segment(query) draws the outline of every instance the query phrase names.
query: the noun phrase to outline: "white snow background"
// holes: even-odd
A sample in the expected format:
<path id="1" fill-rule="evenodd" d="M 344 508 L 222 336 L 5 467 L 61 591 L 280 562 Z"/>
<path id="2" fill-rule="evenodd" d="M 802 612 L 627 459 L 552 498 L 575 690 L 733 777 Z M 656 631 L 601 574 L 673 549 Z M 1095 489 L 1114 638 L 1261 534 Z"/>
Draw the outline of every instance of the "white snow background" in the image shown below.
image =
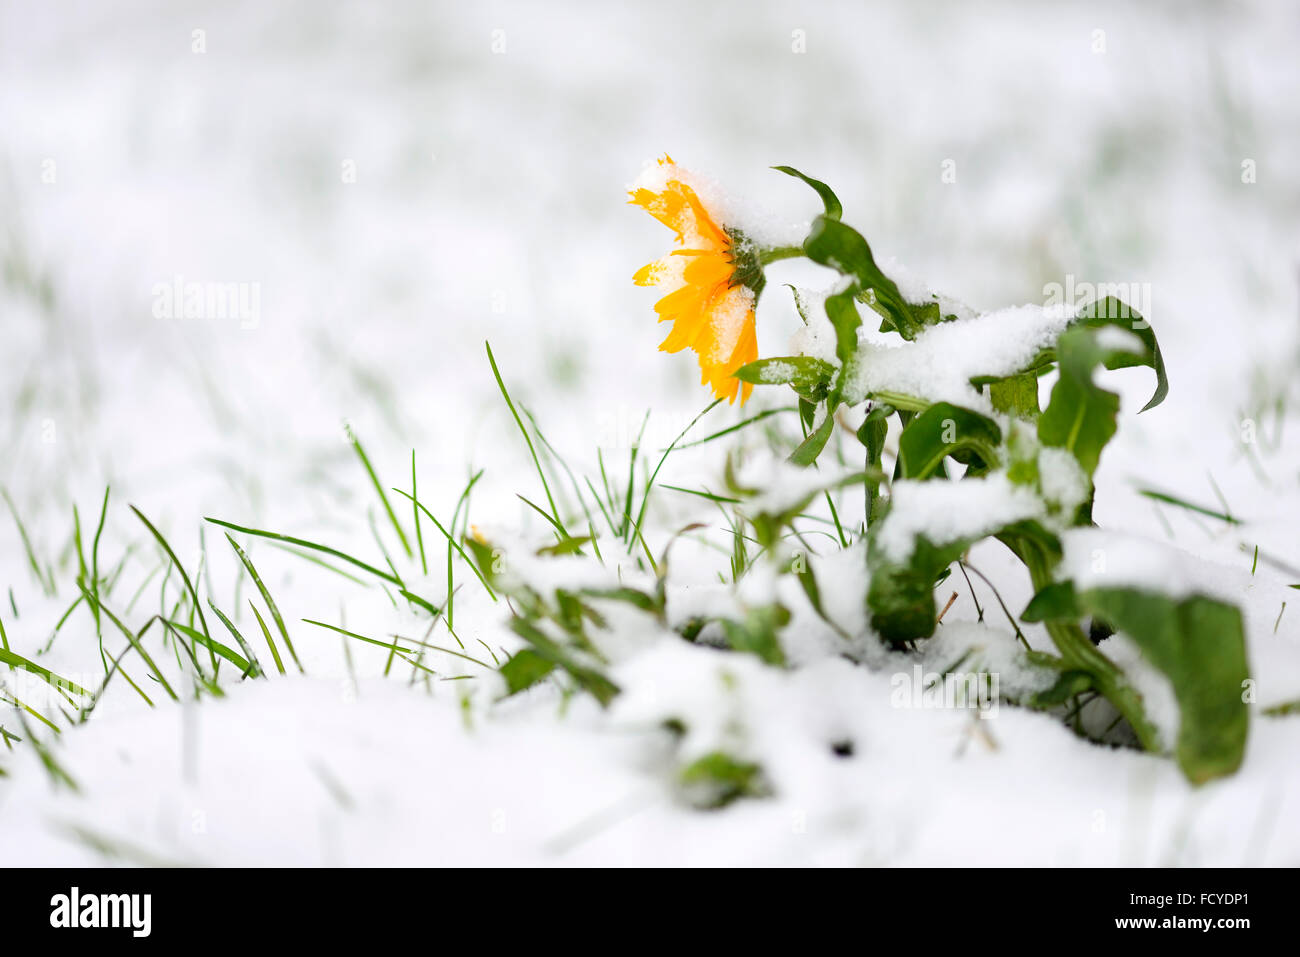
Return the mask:
<path id="1" fill-rule="evenodd" d="M 596 446 L 621 463 L 648 408 L 647 449 L 662 449 L 707 402 L 691 354 L 659 354 L 652 292 L 632 286 L 631 273 L 669 248 L 670 233 L 626 202 L 625 186 L 662 151 L 791 225 L 817 212 L 814 194 L 768 167 L 788 163 L 831 184 L 878 255 L 982 311 L 1044 301 L 1047 282 L 1144 282 L 1172 384 L 1166 404 L 1137 416 L 1151 386 L 1144 369 L 1106 375 L 1124 399 L 1118 436 L 1101 459 L 1096 510 L 1115 572 L 1208 589 L 1242 605 L 1261 706 L 1300 697 L 1300 573 L 1300 501 L 1296 398 L 1300 184 L 1300 9 L 1289 3 L 503 3 L 4 3 L 0 27 L 0 476 L 40 553 L 61 568 L 58 597 L 43 597 L 7 509 L 0 510 L 0 610 L 13 650 L 34 657 L 77 592 L 68 561 L 73 503 L 92 530 L 106 483 L 113 487 L 103 549 L 109 562 L 137 542 L 122 588 L 129 595 L 159 561 L 129 502 L 163 530 L 193 573 L 203 515 L 324 540 L 379 560 L 365 517 L 376 502 L 341 428 L 348 421 L 388 484 L 409 487 L 410 449 L 417 449 L 421 498 L 446 517 L 473 467 L 486 470 L 471 507 L 476 524 L 545 534 L 541 520 L 514 496 L 542 494 L 483 353 L 489 339 L 507 382 L 573 464 L 593 469 Z M 497 706 L 482 670 L 447 657 L 437 667 L 480 678 L 415 687 L 380 677 L 386 655 L 300 622 L 315 617 L 377 636 L 414 627 L 386 598 L 244 536 L 286 619 L 309 676 L 231 685 L 227 699 L 149 709 L 127 691 L 53 746 L 80 791 L 55 788 L 29 748 L 0 756 L 0 858 L 6 865 L 177 862 L 205 864 L 1300 864 L 1300 717 L 1254 719 L 1240 773 L 1194 790 L 1170 759 L 1087 744 L 1052 717 L 1003 706 L 976 734 L 969 712 L 891 708 L 890 671 L 853 665 L 811 631 L 790 655 L 804 666 L 787 671 L 658 635 L 622 634 L 613 674 L 625 691 L 609 712 L 539 690 Z M 662 720 L 689 716 L 688 753 L 726 744 L 762 762 L 775 794 L 708 813 L 687 807 L 671 787 Z M 258 284 L 259 321 L 156 319 L 154 285 L 184 280 Z M 760 355 L 782 355 L 800 324 L 782 282 L 826 283 L 813 265 L 775 264 L 759 309 Z M 80 607 L 40 661 L 58 672 L 91 673 L 100 666 L 92 619 Z M 980 626 L 963 581 L 940 634 L 1006 648 L 1011 630 L 994 606 Z M 514 649 L 506 617 L 468 583 L 457 611 L 462 637 Z M 721 522 L 713 505 L 660 494 L 649 526 L 660 542 L 688 521 Z M 1024 571 L 992 545 L 973 555 L 1017 613 L 1030 596 Z M 720 447 L 670 457 L 661 481 L 718 486 Z M 205 534 L 215 595 L 229 608 L 237 560 L 213 526 Z M 1219 509 L 1216 485 L 1243 525 L 1231 526 L 1141 497 L 1149 486 Z M 445 583 L 445 543 L 425 524 L 432 555 L 428 595 Z M 1093 549 L 1081 538 L 1066 557 L 1082 570 Z M 787 402 L 766 386 L 746 411 Z M 741 416 L 721 407 L 709 431 Z"/>

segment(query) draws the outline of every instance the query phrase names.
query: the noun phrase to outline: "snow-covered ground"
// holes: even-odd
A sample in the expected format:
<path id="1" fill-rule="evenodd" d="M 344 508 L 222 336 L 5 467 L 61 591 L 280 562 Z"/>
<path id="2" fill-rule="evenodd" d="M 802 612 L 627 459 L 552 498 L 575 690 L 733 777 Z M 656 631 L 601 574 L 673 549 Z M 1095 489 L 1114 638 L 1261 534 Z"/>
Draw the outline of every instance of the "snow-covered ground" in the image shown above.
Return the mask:
<path id="1" fill-rule="evenodd" d="M 77 593 L 73 505 L 88 546 L 107 484 L 112 490 L 100 560 L 115 566 L 128 548 L 116 611 L 142 586 L 134 628 L 159 607 L 161 556 L 128 502 L 162 530 L 192 574 L 206 553 L 201 589 L 256 632 L 236 557 L 204 515 L 327 541 L 383 564 L 366 517 L 386 523 L 342 423 L 361 439 L 385 484 L 409 487 L 411 449 L 418 457 L 420 498 L 445 520 L 473 470 L 484 469 L 470 508 L 477 526 L 545 536 L 543 521 L 515 495 L 543 495 L 484 354 L 487 339 L 508 385 L 575 469 L 597 475 L 596 448 L 622 466 L 648 409 L 645 449 L 663 449 L 707 403 L 692 356 L 659 353 L 653 299 L 630 275 L 667 249 L 667 232 L 625 202 L 625 186 L 665 149 L 788 227 L 815 214 L 811 192 L 767 167 L 788 163 L 832 184 L 878 255 L 980 310 L 1047 301 L 1049 283 L 1138 283 L 1170 369 L 1170 399 L 1138 417 L 1151 385 L 1144 371 L 1106 374 L 1124 399 L 1120 430 L 1097 471 L 1097 523 L 1133 536 L 1129 568 L 1168 542 L 1190 553 L 1179 572 L 1242 605 L 1261 707 L 1300 697 L 1300 461 L 1296 435 L 1300 189 L 1300 10 L 1290 3 L 903 3 L 379 4 L 25 3 L 0 1 L 0 479 L 58 590 L 44 595 L 7 506 L 0 506 L 0 617 L 13 650 L 90 683 L 101 666 L 94 621 L 83 603 L 49 639 Z M 1253 717 L 1245 765 L 1237 775 L 1194 790 L 1170 759 L 1090 745 L 1050 716 L 1006 707 L 981 720 L 962 710 L 894 707 L 889 659 L 854 666 L 809 622 L 786 670 L 626 626 L 611 675 L 624 690 L 609 711 L 543 689 L 494 705 L 495 678 L 473 662 L 433 653 L 439 675 L 472 679 L 411 683 L 409 666 L 382 677 L 388 654 L 301 621 L 316 618 L 368 635 L 413 634 L 415 617 L 385 597 L 259 541 L 243 538 L 285 617 L 307 675 L 229 685 L 225 699 L 150 708 L 119 684 L 90 723 L 61 733 L 50 752 L 79 788 L 55 787 L 30 747 L 0 751 L 0 845 L 5 863 L 578 864 L 1300 864 L 1300 717 Z M 762 763 L 772 794 L 715 811 L 693 810 L 673 787 L 666 718 L 689 718 L 687 754 L 727 746 Z M 476 658 L 519 647 L 505 617 L 461 568 L 456 629 Z M 759 309 L 759 354 L 782 355 L 799 322 L 780 282 L 827 284 L 817 266 L 778 263 Z M 238 284 L 250 309 L 241 318 L 169 319 L 164 300 L 175 283 Z M 687 521 L 722 522 L 710 502 L 665 493 L 652 501 L 649 529 L 658 548 Z M 981 625 L 962 581 L 942 634 L 1004 648 L 1011 629 L 995 611 Z M 719 488 L 722 450 L 713 444 L 669 457 L 661 482 Z M 995 546 L 972 555 L 1015 612 L 1031 597 L 1023 572 Z M 672 602 L 699 602 L 709 558 L 690 553 L 672 567 Z M 425 524 L 431 566 L 412 589 L 442 600 L 446 543 Z M 1154 488 L 1240 517 L 1235 526 L 1152 502 L 1137 489 Z M 740 420 L 740 410 L 713 410 L 708 432 Z M 745 414 L 787 401 L 759 388 Z"/>

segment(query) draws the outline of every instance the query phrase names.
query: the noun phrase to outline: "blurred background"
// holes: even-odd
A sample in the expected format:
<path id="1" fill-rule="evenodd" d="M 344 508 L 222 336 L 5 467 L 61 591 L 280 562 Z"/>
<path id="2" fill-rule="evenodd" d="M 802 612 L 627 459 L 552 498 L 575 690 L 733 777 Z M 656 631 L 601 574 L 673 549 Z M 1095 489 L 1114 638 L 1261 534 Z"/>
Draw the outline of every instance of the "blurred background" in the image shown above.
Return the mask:
<path id="1" fill-rule="evenodd" d="M 401 475 L 416 447 L 428 496 L 445 504 L 473 466 L 516 467 L 525 461 L 490 375 L 482 343 L 490 339 L 507 379 L 565 453 L 588 462 L 597 446 L 626 446 L 651 408 L 650 441 L 661 447 L 705 402 L 692 356 L 659 354 L 652 291 L 631 286 L 632 271 L 668 248 L 669 232 L 625 203 L 625 187 L 664 150 L 782 222 L 804 221 L 817 211 L 810 191 L 767 167 L 788 163 L 831 183 L 881 259 L 893 258 L 937 288 L 982 309 L 1043 300 L 1047 282 L 1145 283 L 1173 385 L 1169 403 L 1125 424 L 1103 464 L 1099 518 L 1166 535 L 1154 506 L 1125 491 L 1137 481 L 1214 503 L 1206 475 L 1279 535 L 1295 517 L 1295 463 L 1276 464 L 1297 362 L 1297 212 L 1300 208 L 1300 7 L 1287 2 L 1015 3 L 658 2 L 632 5 L 489 3 L 0 3 L 0 308 L 0 477 L 41 548 L 67 560 L 72 502 L 89 512 L 109 482 L 192 547 L 201 514 L 218 514 L 300 531 L 337 526 L 366 487 L 341 428 L 349 421 L 384 474 Z M 158 297 L 182 284 L 238 284 L 257 316 L 169 318 Z M 782 264 L 760 306 L 760 352 L 781 354 L 798 320 L 779 281 L 827 283 L 816 267 Z M 6 518 L 0 561 L 7 582 L 22 581 L 24 556 Z M 1120 384 L 1131 412 L 1150 386 L 1137 372 Z M 1252 450 L 1240 440 L 1247 419 L 1264 439 Z M 507 488 L 508 519 L 525 512 Z"/>

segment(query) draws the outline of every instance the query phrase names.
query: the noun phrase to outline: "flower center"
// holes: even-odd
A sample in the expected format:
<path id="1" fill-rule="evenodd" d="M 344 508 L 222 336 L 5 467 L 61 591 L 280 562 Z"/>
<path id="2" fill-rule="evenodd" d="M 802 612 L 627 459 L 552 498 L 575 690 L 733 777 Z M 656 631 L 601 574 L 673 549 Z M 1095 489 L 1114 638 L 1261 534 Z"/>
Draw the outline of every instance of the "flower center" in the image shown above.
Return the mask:
<path id="1" fill-rule="evenodd" d="M 740 284 L 752 290 L 756 298 L 766 283 L 762 265 L 759 247 L 739 230 L 726 227 L 725 231 L 730 242 L 728 251 L 733 267 L 732 286 Z"/>

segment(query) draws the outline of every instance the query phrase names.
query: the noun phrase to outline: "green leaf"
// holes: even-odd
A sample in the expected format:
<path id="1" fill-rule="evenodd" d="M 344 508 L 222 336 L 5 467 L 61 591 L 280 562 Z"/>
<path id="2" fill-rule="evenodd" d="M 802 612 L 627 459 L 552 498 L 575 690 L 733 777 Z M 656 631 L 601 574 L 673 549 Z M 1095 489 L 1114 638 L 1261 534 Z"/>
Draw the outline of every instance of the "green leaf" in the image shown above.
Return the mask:
<path id="1" fill-rule="evenodd" d="M 761 359 L 741 367 L 733 374 L 743 381 L 755 384 L 788 384 L 801 396 L 815 401 L 825 397 L 836 372 L 835 366 L 818 358 L 806 356 L 793 356 Z"/>
<path id="2" fill-rule="evenodd" d="M 583 664 L 568 650 L 547 635 L 533 623 L 517 616 L 510 623 L 511 630 L 530 643 L 532 651 L 539 657 L 563 669 L 583 688 L 593 695 L 602 706 L 607 706 L 619 692 L 619 687 L 594 668 Z"/>
<path id="3" fill-rule="evenodd" d="M 861 326 L 861 317 L 855 305 L 855 291 L 851 289 L 826 297 L 824 308 L 836 334 L 836 353 L 841 363 L 841 374 L 836 391 L 842 393 L 844 380 L 856 363 L 858 347 L 858 333 Z"/>
<path id="4" fill-rule="evenodd" d="M 1060 376 L 1052 391 L 1049 402 L 1038 421 L 1038 437 L 1043 444 L 1064 449 L 1072 453 L 1091 480 L 1103 449 L 1115 433 L 1119 399 L 1117 395 L 1096 385 L 1093 381 L 1094 369 L 1104 361 L 1109 353 L 1098 345 L 1091 329 L 1076 327 L 1065 331 L 1058 341 Z"/>
<path id="5" fill-rule="evenodd" d="M 777 636 L 777 630 L 789 623 L 790 612 L 778 603 L 754 608 L 748 611 L 744 623 L 725 619 L 721 622 L 729 644 L 735 650 L 753 653 L 768 664 L 780 666 L 785 664 L 785 656 Z"/>
<path id="6" fill-rule="evenodd" d="M 721 751 L 704 755 L 680 771 L 679 780 L 691 803 L 700 809 L 715 809 L 723 807 L 743 797 L 759 797 L 769 792 L 763 777 L 761 767 L 755 763 L 739 760 Z"/>
<path id="7" fill-rule="evenodd" d="M 840 220 L 842 213 L 842 206 L 838 198 L 833 191 L 827 184 L 809 177 L 790 166 L 775 166 L 773 169 L 794 177 L 798 178 L 815 190 L 822 200 L 825 210 L 825 218 L 832 220 Z"/>
<path id="8" fill-rule="evenodd" d="M 938 301 L 930 300 L 920 303 L 911 302 L 909 305 L 916 320 L 923 326 L 930 326 L 939 324 L 943 319 L 942 313 Z"/>
<path id="9" fill-rule="evenodd" d="M 662 600 L 641 590 L 625 586 L 613 588 L 583 588 L 580 593 L 587 597 L 624 602 L 659 618 L 663 618 L 664 608 Z"/>
<path id="10" fill-rule="evenodd" d="M 1107 326 L 1113 326 L 1134 334 L 1144 346 L 1143 354 L 1136 354 L 1120 350 L 1111 350 L 1104 359 L 1105 368 L 1112 369 L 1139 366 L 1149 367 L 1155 372 L 1157 380 L 1156 388 L 1147 403 L 1140 411 L 1145 411 L 1158 405 L 1166 398 L 1168 391 L 1167 375 L 1162 355 L 1152 327 L 1138 312 L 1116 297 L 1107 297 L 1089 304 L 1079 311 L 1076 318 L 1090 328 L 1097 329 Z"/>
<path id="11" fill-rule="evenodd" d="M 1139 646 L 1144 657 L 1170 680 L 1180 709 L 1180 722 L 1175 754 L 1182 771 L 1195 784 L 1233 773 L 1242 763 L 1249 724 L 1248 707 L 1242 698 L 1242 689 L 1249 676 L 1241 612 L 1236 607 L 1199 595 L 1180 600 L 1131 588 L 1106 587 L 1086 590 L 1078 596 L 1084 609 L 1130 637 Z"/>
<path id="12" fill-rule="evenodd" d="M 1059 537 L 1037 521 L 1030 519 L 1011 524 L 996 533 L 995 537 L 1004 544 L 1026 565 L 1034 579 L 1048 580 L 1051 572 L 1062 559 L 1063 549 Z"/>
<path id="13" fill-rule="evenodd" d="M 881 272 L 875 261 L 868 243 L 861 234 L 837 220 L 819 216 L 814 222 L 812 230 L 804 243 L 805 254 L 816 263 L 827 266 L 855 279 L 858 288 L 851 291 L 856 295 L 870 290 L 874 299 L 871 303 L 891 327 L 906 339 L 912 340 L 922 327 L 895 283 Z M 827 299 L 828 315 L 831 300 L 840 297 L 834 296 Z"/>
<path id="14" fill-rule="evenodd" d="M 866 603 L 871 613 L 871 626 L 885 641 L 897 644 L 929 637 L 936 630 L 937 610 L 933 591 L 937 581 L 950 564 L 963 554 L 970 543 L 964 540 L 936 545 L 924 536 L 918 536 L 909 560 L 903 564 L 887 561 L 873 539 L 868 550 L 868 562 L 871 574 Z"/>
<path id="15" fill-rule="evenodd" d="M 1004 413 L 1031 420 L 1039 416 L 1038 377 L 1034 371 L 1027 371 L 1018 374 L 990 382 L 989 398 L 995 409 Z"/>
<path id="16" fill-rule="evenodd" d="M 589 535 L 578 537 L 565 537 L 554 544 L 537 549 L 536 554 L 540 556 L 560 556 L 574 554 L 580 552 L 581 548 L 593 541 L 594 537 Z M 528 504 L 536 509 L 530 501 Z M 549 517 L 543 512 L 543 517 Z"/>
<path id="17" fill-rule="evenodd" d="M 820 425 L 810 433 L 790 457 L 792 463 L 802 466 L 812 465 L 824 448 L 834 429 L 834 413 L 841 403 L 841 397 L 857 365 L 858 331 L 861 325 L 861 318 L 854 303 L 855 287 L 851 287 L 826 299 L 825 311 L 836 333 L 836 351 L 841 363 L 824 402 L 825 417 Z M 811 428 L 817 404 L 801 396 L 800 413 L 806 428 Z"/>
<path id="18" fill-rule="evenodd" d="M 816 410 L 818 404 L 801 397 L 798 404 L 798 409 L 801 422 L 805 431 L 811 431 L 815 422 Z"/>
<path id="19" fill-rule="evenodd" d="M 461 552 L 476 575 L 489 590 L 500 586 L 497 561 L 499 556 L 496 550 L 489 544 L 468 534 L 463 537 L 464 547 Z"/>
<path id="20" fill-rule="evenodd" d="M 888 417 L 895 411 L 890 405 L 876 403 L 872 406 L 858 430 L 857 437 L 866 450 L 866 465 L 869 470 L 880 470 L 883 452 L 888 430 Z M 868 478 L 866 483 L 867 487 L 866 518 L 869 525 L 876 520 L 879 503 L 879 482 Z"/>
<path id="21" fill-rule="evenodd" d="M 525 648 L 520 650 L 499 669 L 507 685 L 507 696 L 513 695 L 534 685 L 552 673 L 556 665 L 530 649 Z"/>
<path id="22" fill-rule="evenodd" d="M 833 412 L 828 409 L 825 419 L 817 429 L 810 433 L 789 457 L 789 461 L 793 464 L 806 467 L 813 463 L 826 445 L 833 431 L 835 423 Z"/>
<path id="23" fill-rule="evenodd" d="M 930 637 L 936 626 L 937 612 L 933 591 L 952 563 L 977 541 L 989 537 L 996 537 L 1005 544 L 1037 575 L 1047 575 L 1060 559 L 1062 551 L 1059 539 L 1037 521 L 1027 520 L 1009 525 L 988 535 L 937 543 L 922 535 L 916 537 L 911 555 L 905 563 L 895 563 L 885 556 L 875 537 L 881 525 L 877 523 L 869 529 L 868 563 L 870 574 L 867 602 L 871 615 L 871 627 L 888 642 L 899 643 Z"/>
<path id="24" fill-rule="evenodd" d="M 1070 699 L 1093 688 L 1094 683 L 1091 676 L 1087 671 L 1075 669 L 1067 669 L 1061 671 L 1056 681 L 1051 687 L 1033 695 L 1031 701 L 1033 706 L 1039 708 L 1052 708 L 1063 704 Z"/>
<path id="25" fill-rule="evenodd" d="M 993 420 L 971 410 L 946 402 L 934 404 L 913 419 L 901 433 L 899 444 L 900 477 L 910 479 L 925 479 L 934 474 L 947 456 L 967 451 L 975 459 L 967 463 L 986 470 L 997 467 L 999 459 L 997 451 L 1002 439 L 1001 430 Z"/>
<path id="26" fill-rule="evenodd" d="M 1202 596 L 1177 599 L 1130 587 L 1102 587 L 1077 592 L 1072 582 L 1051 583 L 1039 590 L 1021 616 L 1024 621 L 1071 622 L 1089 614 L 1133 639 L 1148 662 L 1170 680 L 1181 714 L 1175 755 L 1184 774 L 1196 784 L 1234 772 L 1242 761 L 1248 726 L 1248 709 L 1242 698 L 1243 685 L 1249 677 L 1241 615 L 1236 607 Z"/>
<path id="27" fill-rule="evenodd" d="M 1046 585 L 1035 594 L 1020 616 L 1023 621 L 1033 623 L 1063 620 L 1077 620 L 1081 616 L 1073 583 L 1069 581 L 1051 583 Z"/>

